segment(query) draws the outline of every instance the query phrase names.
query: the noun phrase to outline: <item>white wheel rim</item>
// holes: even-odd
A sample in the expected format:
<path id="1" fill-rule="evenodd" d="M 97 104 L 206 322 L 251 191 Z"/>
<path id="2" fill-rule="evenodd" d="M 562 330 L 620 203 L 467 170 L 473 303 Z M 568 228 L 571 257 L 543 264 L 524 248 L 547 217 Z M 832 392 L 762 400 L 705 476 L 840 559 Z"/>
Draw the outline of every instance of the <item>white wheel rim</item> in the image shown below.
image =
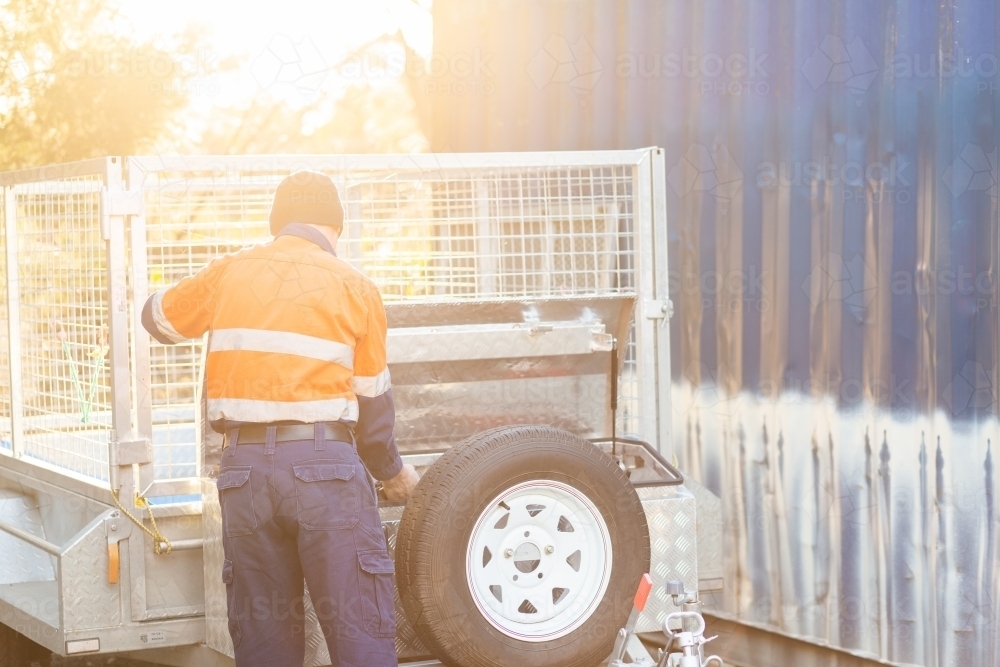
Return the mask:
<path id="1" fill-rule="evenodd" d="M 607 525 L 597 507 L 580 491 L 566 484 L 549 480 L 536 480 L 514 486 L 496 497 L 479 517 L 470 536 L 466 565 L 468 585 L 478 609 L 493 626 L 505 634 L 523 641 L 535 642 L 548 641 L 568 634 L 582 625 L 593 613 L 607 591 L 612 565 L 612 549 Z"/>

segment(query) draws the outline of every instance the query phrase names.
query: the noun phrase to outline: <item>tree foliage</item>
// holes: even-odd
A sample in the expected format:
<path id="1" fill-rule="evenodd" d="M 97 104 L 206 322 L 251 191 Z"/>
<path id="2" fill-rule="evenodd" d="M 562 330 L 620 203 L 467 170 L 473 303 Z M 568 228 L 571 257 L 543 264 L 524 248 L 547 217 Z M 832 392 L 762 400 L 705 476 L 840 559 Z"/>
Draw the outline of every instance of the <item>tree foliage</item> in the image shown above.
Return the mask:
<path id="1" fill-rule="evenodd" d="M 331 106 L 321 99 L 310 105 L 294 108 L 282 101 L 260 96 L 237 108 L 217 109 L 210 119 L 206 130 L 194 149 L 199 152 L 214 154 L 306 153 L 406 153 L 426 150 L 427 143 L 414 111 L 412 98 L 404 85 L 398 82 L 351 86 Z"/>
<path id="2" fill-rule="evenodd" d="M 119 16 L 108 0 L 0 0 L 0 170 L 17 168 L 110 155 L 134 154 L 145 149 L 174 128 L 176 114 L 186 106 L 185 83 L 199 66 L 199 37 L 194 32 L 155 42 L 139 40 L 130 35 L 127 23 Z"/>
<path id="3" fill-rule="evenodd" d="M 331 91 L 322 91 L 311 103 L 297 107 L 263 89 L 254 97 L 196 112 L 190 103 L 201 83 L 218 81 L 217 75 L 234 67 L 235 56 L 218 63 L 204 36 L 194 31 L 148 40 L 137 38 L 127 20 L 119 14 L 113 0 L 0 0 L 0 171 L 110 155 L 126 155 L 147 152 L 220 154 L 409 152 L 426 150 L 427 142 L 406 80 L 361 82 L 331 96 Z M 403 43 L 400 35 L 381 38 L 362 50 L 392 40 Z"/>
<path id="4" fill-rule="evenodd" d="M 326 88 L 319 84 L 310 103 L 293 106 L 288 101 L 265 90 L 242 104 L 214 110 L 194 151 L 214 154 L 295 153 L 407 153 L 427 150 L 427 140 L 422 128 L 421 110 L 416 106 L 412 88 L 415 83 L 408 73 L 419 56 L 407 44 L 401 32 L 380 36 L 344 56 L 342 61 L 328 64 L 327 70 L 314 73 L 318 79 L 333 79 L 339 74 L 348 76 L 354 83 L 341 90 Z M 387 66 L 389 53 L 403 59 L 403 72 L 378 71 L 379 65 Z M 365 72 L 369 78 L 361 78 L 360 72 Z"/>

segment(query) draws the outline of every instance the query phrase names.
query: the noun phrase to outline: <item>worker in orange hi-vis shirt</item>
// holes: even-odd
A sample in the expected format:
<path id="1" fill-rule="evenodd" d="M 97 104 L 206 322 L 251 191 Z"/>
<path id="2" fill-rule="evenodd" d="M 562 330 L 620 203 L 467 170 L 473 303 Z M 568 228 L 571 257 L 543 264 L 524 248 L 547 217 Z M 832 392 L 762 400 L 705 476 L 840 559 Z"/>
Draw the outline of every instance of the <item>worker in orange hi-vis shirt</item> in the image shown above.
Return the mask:
<path id="1" fill-rule="evenodd" d="M 196 274 L 150 296 L 141 315 L 144 327 L 161 343 L 175 343 L 209 334 L 206 374 L 207 414 L 213 428 L 226 436 L 218 482 L 223 519 L 225 561 L 221 575 L 227 587 L 229 624 L 238 667 L 253 665 L 302 665 L 304 659 L 303 580 L 325 635 L 333 665 L 396 666 L 393 563 L 388 554 L 370 475 L 382 481 L 388 499 L 406 499 L 418 481 L 413 466 L 403 465 L 393 438 L 395 412 L 386 355 L 386 316 L 379 292 L 370 280 L 336 256 L 335 246 L 343 227 L 344 213 L 335 184 L 324 174 L 302 170 L 285 178 L 276 189 L 269 219 L 274 241 L 214 260 Z"/>

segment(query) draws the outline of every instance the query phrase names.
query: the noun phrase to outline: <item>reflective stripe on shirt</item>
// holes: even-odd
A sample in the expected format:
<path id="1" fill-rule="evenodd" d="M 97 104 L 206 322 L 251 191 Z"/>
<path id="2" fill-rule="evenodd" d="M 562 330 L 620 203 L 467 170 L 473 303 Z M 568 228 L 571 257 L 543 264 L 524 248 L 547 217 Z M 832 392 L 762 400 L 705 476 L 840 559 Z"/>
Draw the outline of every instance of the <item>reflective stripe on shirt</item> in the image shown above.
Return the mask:
<path id="1" fill-rule="evenodd" d="M 213 331 L 210 338 L 209 352 L 234 351 L 247 351 L 295 355 L 337 364 L 349 370 L 353 370 L 354 352 L 352 347 L 343 343 L 297 333 L 272 331 L 248 328 L 228 328 Z"/>
<path id="2" fill-rule="evenodd" d="M 353 376 L 351 379 L 351 390 L 356 396 L 373 398 L 385 393 L 391 386 L 391 380 L 388 367 L 375 376 Z"/>
<path id="3" fill-rule="evenodd" d="M 154 322 L 157 328 L 163 337 L 174 343 L 182 342 L 187 339 L 179 333 L 176 330 L 164 313 L 163 308 L 163 300 L 165 291 L 158 291 L 153 295 L 151 304 L 152 306 L 151 311 Z"/>

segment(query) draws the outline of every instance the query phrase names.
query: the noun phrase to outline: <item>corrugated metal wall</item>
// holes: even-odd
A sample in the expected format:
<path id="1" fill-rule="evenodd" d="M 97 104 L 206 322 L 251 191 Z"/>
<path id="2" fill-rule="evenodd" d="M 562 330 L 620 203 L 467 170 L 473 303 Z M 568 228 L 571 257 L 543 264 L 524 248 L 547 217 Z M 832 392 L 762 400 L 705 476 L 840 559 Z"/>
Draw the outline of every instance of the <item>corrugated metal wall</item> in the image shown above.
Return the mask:
<path id="1" fill-rule="evenodd" d="M 617 2 L 594 0 L 434 0 L 434 58 L 413 89 L 435 150 L 533 150 L 665 147 L 667 154 L 673 302 L 674 450 L 684 468 L 723 496 L 726 508 L 726 591 L 717 604 L 733 614 L 898 662 L 940 666 L 998 664 L 1000 572 L 992 440 L 1000 439 L 997 417 L 1000 370 L 998 187 L 998 50 L 1000 2 L 898 0 L 689 0 Z"/>

